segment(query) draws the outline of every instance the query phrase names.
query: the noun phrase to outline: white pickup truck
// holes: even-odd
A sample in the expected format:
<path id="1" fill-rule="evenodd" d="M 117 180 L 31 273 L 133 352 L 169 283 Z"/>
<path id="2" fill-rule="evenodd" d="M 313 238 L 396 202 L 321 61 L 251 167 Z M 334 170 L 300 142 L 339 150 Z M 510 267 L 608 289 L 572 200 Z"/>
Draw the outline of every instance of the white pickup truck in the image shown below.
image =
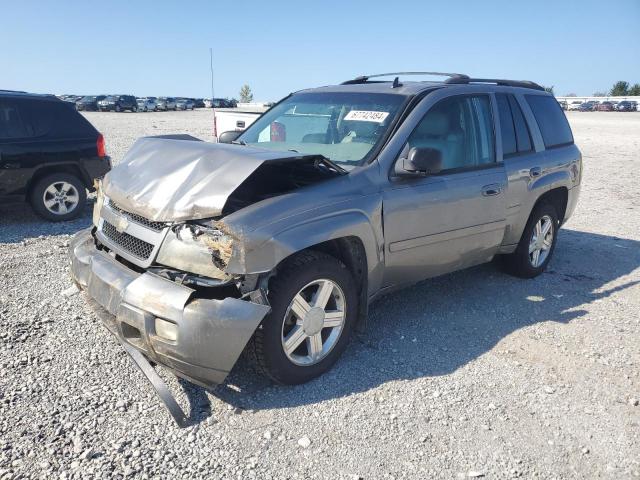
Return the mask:
<path id="1" fill-rule="evenodd" d="M 237 108 L 218 108 L 214 109 L 214 120 L 213 133 L 216 142 L 220 134 L 229 131 L 243 131 L 268 109 L 268 105 L 259 103 L 255 104 L 243 103 L 239 103 Z"/>

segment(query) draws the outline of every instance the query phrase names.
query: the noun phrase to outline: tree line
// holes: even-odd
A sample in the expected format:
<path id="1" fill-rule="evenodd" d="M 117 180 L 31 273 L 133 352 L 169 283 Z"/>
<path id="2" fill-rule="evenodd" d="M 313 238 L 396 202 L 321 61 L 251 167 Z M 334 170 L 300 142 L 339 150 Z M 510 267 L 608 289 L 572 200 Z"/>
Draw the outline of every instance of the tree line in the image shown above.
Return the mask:
<path id="1" fill-rule="evenodd" d="M 618 96 L 640 96 L 640 83 L 635 83 L 634 85 L 630 85 L 628 81 L 617 81 L 613 86 L 608 92 L 598 91 L 593 93 L 593 97 Z M 578 96 L 574 93 L 570 93 L 564 96 L 568 97 L 574 97 Z"/>

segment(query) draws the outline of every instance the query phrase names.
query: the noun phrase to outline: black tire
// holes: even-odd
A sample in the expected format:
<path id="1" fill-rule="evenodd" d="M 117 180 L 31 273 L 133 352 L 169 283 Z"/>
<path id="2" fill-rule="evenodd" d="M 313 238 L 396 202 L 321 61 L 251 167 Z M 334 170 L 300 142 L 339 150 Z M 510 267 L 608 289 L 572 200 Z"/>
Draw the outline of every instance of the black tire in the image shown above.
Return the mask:
<path id="1" fill-rule="evenodd" d="M 502 265 L 507 272 L 515 276 L 522 278 L 533 278 L 543 273 L 550 261 L 554 252 L 557 241 L 559 226 L 558 216 L 555 207 L 548 203 L 541 203 L 535 207 L 530 216 L 519 243 L 514 253 L 502 257 Z M 553 234 L 551 246 L 547 255 L 543 262 L 536 267 L 531 262 L 529 251 L 529 245 L 533 235 L 533 231 L 538 221 L 546 216 L 550 217 L 552 221 Z"/>
<path id="2" fill-rule="evenodd" d="M 132 106 L 131 112 L 133 113 L 137 113 L 138 109 L 138 108 L 134 106 L 133 108 Z"/>
<path id="3" fill-rule="evenodd" d="M 43 218 L 52 221 L 65 221 L 74 219 L 81 215 L 85 209 L 87 197 L 85 185 L 79 178 L 71 174 L 61 172 L 56 174 L 49 175 L 39 180 L 31 190 L 30 197 L 30 202 L 35 212 Z M 76 205 L 66 213 L 60 214 L 54 213 L 47 208 L 44 198 L 46 189 L 52 185 L 60 182 L 65 182 L 73 186 L 76 190 L 78 194 L 78 201 Z"/>
<path id="4" fill-rule="evenodd" d="M 116 112 L 120 112 L 121 111 L 121 107 L 118 105 L 116 105 L 115 110 Z"/>
<path id="5" fill-rule="evenodd" d="M 356 322 L 358 297 L 353 278 L 344 264 L 331 256 L 320 252 L 308 251 L 297 254 L 288 260 L 270 281 L 268 295 L 272 310 L 256 330 L 252 344 L 255 360 L 259 371 L 277 383 L 290 385 L 308 382 L 329 370 L 340 356 L 348 344 L 350 335 Z M 282 343 L 282 332 L 287 310 L 293 298 L 306 285 L 318 279 L 328 279 L 340 286 L 346 302 L 345 317 L 341 333 L 333 347 L 322 360 L 315 364 L 304 366 L 295 364 L 286 356 Z"/>

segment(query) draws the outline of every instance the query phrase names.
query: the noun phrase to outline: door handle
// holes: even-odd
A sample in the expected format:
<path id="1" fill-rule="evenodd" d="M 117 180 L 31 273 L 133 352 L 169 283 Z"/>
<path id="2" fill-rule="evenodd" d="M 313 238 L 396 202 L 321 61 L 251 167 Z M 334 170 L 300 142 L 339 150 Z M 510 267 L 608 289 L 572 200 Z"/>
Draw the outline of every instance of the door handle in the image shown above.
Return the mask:
<path id="1" fill-rule="evenodd" d="M 534 167 L 529 170 L 529 173 L 532 178 L 533 178 L 537 177 L 541 175 L 541 168 L 539 167 Z"/>
<path id="2" fill-rule="evenodd" d="M 492 184 L 482 187 L 482 195 L 485 196 L 493 196 L 498 195 L 501 193 L 502 189 L 502 185 L 500 184 Z"/>

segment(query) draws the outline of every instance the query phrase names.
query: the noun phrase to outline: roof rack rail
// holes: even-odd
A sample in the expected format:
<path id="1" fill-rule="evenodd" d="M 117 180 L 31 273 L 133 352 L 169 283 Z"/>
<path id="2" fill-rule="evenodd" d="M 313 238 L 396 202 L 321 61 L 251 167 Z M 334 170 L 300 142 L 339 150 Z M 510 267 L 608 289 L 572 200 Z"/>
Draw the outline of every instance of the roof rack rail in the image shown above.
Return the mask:
<path id="1" fill-rule="evenodd" d="M 461 74 L 455 73 L 433 72 L 392 72 L 390 73 L 385 73 L 359 76 L 353 79 L 343 82 L 342 85 L 359 84 L 366 83 L 369 79 L 383 77 L 391 76 L 422 75 L 443 76 L 450 77 L 450 79 L 459 78 L 469 78 L 468 76 Z"/>
<path id="2" fill-rule="evenodd" d="M 522 81 L 502 79 L 494 79 L 472 78 L 465 76 L 460 76 L 456 77 L 452 77 L 446 80 L 445 83 L 450 84 L 461 84 L 484 83 L 497 84 L 495 85 L 506 86 L 519 87 L 545 91 L 545 88 L 535 82 L 529 81 Z"/>

